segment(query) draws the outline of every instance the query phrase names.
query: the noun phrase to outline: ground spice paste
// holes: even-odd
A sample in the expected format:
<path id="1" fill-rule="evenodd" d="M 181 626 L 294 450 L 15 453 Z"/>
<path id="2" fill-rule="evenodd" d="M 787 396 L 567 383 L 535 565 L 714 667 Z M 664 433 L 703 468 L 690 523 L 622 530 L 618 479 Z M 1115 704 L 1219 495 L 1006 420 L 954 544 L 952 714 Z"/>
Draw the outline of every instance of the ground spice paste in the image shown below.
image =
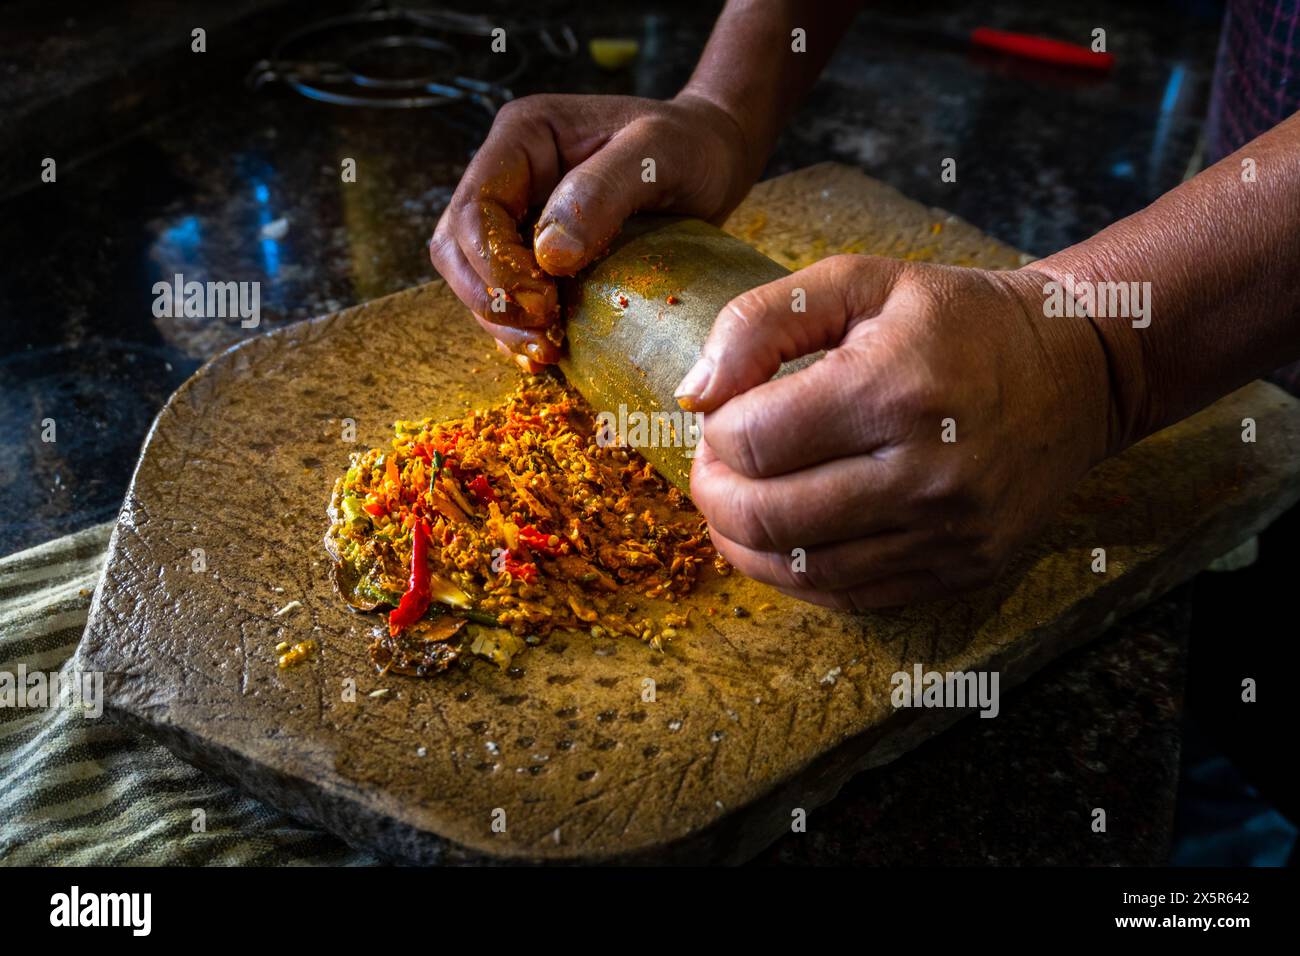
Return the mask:
<path id="1" fill-rule="evenodd" d="M 443 671 L 468 651 L 506 665 L 517 652 L 557 628 L 590 629 L 635 637 L 659 647 L 688 621 L 670 605 L 693 588 L 702 573 L 727 573 L 727 566 L 712 547 L 704 520 L 680 491 L 668 485 L 635 451 L 620 447 L 603 434 L 590 407 L 557 377 L 547 373 L 525 379 L 503 404 L 450 421 L 399 421 L 390 448 L 356 453 L 346 474 L 335 483 L 328 512 L 332 522 L 324 542 L 334 562 L 334 587 L 353 608 L 363 611 L 389 610 L 388 626 L 370 646 L 376 668 L 420 677 Z"/>

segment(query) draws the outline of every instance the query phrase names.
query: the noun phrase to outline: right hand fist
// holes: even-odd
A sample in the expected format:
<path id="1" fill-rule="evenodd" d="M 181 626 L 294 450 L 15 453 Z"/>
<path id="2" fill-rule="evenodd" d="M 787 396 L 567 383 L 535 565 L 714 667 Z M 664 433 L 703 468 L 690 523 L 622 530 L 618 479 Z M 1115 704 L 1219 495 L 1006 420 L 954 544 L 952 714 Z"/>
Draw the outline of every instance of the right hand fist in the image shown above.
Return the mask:
<path id="1" fill-rule="evenodd" d="M 537 95 L 510 102 L 499 112 L 487 138 L 467 168 L 429 243 L 431 262 L 480 323 L 530 370 L 557 361 L 563 337 L 554 276 L 572 276 L 601 253 L 631 214 L 645 209 L 689 215 L 720 223 L 749 189 L 747 150 L 742 129 L 727 112 L 702 97 L 686 94 L 669 101 L 610 96 Z M 518 226 L 530 208 L 543 204 L 531 249 L 521 238 Z"/>

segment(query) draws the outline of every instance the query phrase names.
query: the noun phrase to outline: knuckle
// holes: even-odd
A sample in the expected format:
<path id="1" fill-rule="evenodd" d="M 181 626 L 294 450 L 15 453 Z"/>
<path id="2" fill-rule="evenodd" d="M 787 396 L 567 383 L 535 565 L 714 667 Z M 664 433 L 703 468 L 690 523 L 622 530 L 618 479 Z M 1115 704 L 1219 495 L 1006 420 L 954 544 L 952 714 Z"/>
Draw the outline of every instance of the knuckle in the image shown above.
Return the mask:
<path id="1" fill-rule="evenodd" d="M 439 223 L 430 238 L 428 245 L 430 259 L 433 265 L 441 272 L 444 266 L 449 266 L 453 259 L 455 241 L 446 227 L 443 223 Z"/>
<path id="2" fill-rule="evenodd" d="M 836 347 L 827 350 L 816 363 L 820 388 L 833 390 L 832 394 L 841 398 L 842 413 L 860 419 L 862 413 L 867 411 L 868 396 L 873 395 L 870 363 L 865 363 L 861 351 L 848 347 Z"/>
<path id="3" fill-rule="evenodd" d="M 931 505 L 936 506 L 941 514 L 950 519 L 957 517 L 965 517 L 973 511 L 974 497 L 959 469 L 951 467 L 939 467 L 932 472 L 925 486 L 924 497 Z M 970 533 L 967 526 L 958 527 L 955 525 L 945 528 L 949 536 L 963 537 Z"/>
<path id="4" fill-rule="evenodd" d="M 896 412 L 905 423 L 914 424 L 935 417 L 942 409 L 942 402 L 936 382 L 924 369 L 904 366 L 894 378 L 892 386 L 892 404 Z M 934 426 L 938 427 L 937 417 Z"/>
<path id="5" fill-rule="evenodd" d="M 835 566 L 824 558 L 810 555 L 806 568 L 802 571 L 795 571 L 788 561 L 785 562 L 788 578 L 793 586 L 819 592 L 830 593 L 844 586 Z"/>
<path id="6" fill-rule="evenodd" d="M 548 209 L 552 215 L 559 213 L 565 221 L 566 228 L 576 230 L 584 228 L 583 220 L 566 212 L 575 203 L 591 203 L 601 197 L 616 196 L 626 191 L 629 180 L 624 169 L 613 163 L 597 162 L 580 165 L 571 175 L 566 176 L 548 203 Z"/>
<path id="7" fill-rule="evenodd" d="M 491 301 L 487 295 L 485 289 L 476 284 L 467 285 L 460 276 L 451 276 L 446 279 L 448 285 L 465 306 L 477 316 L 492 324 L 510 324 L 501 315 L 491 311 Z"/>
<path id="8" fill-rule="evenodd" d="M 634 120 L 630 126 L 633 134 L 630 138 L 638 142 L 662 143 L 675 141 L 675 137 L 684 131 L 683 123 L 674 115 L 663 111 L 655 111 L 643 115 Z"/>
<path id="9" fill-rule="evenodd" d="M 744 329 L 752 328 L 756 323 L 757 318 L 764 310 L 765 305 L 760 286 L 742 293 L 731 300 L 721 314 L 726 325 Z"/>
<path id="10" fill-rule="evenodd" d="M 536 94 L 512 99 L 503 104 L 497 111 L 495 122 L 500 123 L 512 122 L 527 117 L 536 111 L 545 109 L 544 95 Z"/>
<path id="11" fill-rule="evenodd" d="M 762 444 L 756 434 L 759 429 L 754 412 L 748 407 L 748 403 L 740 402 L 719 410 L 710 422 L 706 420 L 710 443 L 718 455 L 736 472 L 750 478 L 762 477 L 763 473 L 759 452 Z"/>
<path id="12" fill-rule="evenodd" d="M 902 267 L 897 280 L 897 288 L 899 292 L 914 309 L 930 309 L 944 301 L 947 295 L 947 277 L 941 266 L 928 265 L 924 268 L 919 268 L 915 263 L 908 263 Z"/>
<path id="13" fill-rule="evenodd" d="M 824 260 L 826 267 L 837 277 L 846 277 L 851 275 L 867 264 L 872 257 L 860 254 L 848 253 L 838 253 L 828 257 Z"/>
<path id="14" fill-rule="evenodd" d="M 767 321 L 769 315 L 778 319 L 784 316 L 780 310 L 788 309 L 788 294 L 776 291 L 765 285 L 744 292 L 729 301 L 716 318 L 713 330 L 706 341 L 705 350 L 716 362 L 727 360 L 729 350 L 738 349 L 742 356 L 761 355 L 765 357 L 775 346 L 773 339 L 783 334 L 778 322 Z"/>
<path id="15" fill-rule="evenodd" d="M 761 551 L 772 550 L 774 543 L 769 530 L 769 521 L 764 505 L 754 492 L 742 491 L 730 499 L 725 510 L 726 517 L 721 529 L 728 538 L 752 550 Z"/>
<path id="16" fill-rule="evenodd" d="M 499 136 L 504 138 L 517 139 L 522 133 L 527 137 L 544 130 L 547 118 L 563 113 L 563 107 L 555 102 L 556 98 L 548 94 L 534 94 L 509 100 L 498 109 L 488 134 L 488 140 Z"/>

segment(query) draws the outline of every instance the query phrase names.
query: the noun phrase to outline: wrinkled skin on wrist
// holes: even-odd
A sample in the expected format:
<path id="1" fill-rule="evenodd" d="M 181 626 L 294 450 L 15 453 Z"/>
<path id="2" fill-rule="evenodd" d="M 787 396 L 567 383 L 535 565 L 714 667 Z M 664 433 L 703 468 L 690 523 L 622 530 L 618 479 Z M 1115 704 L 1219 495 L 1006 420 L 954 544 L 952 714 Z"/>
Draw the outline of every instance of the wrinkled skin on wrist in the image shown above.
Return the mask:
<path id="1" fill-rule="evenodd" d="M 685 94 L 667 102 L 629 97 L 542 95 L 515 100 L 501 109 L 488 136 L 466 170 L 428 245 L 432 264 L 485 328 L 529 369 L 558 360 L 563 338 L 554 277 L 573 275 L 603 251 L 628 217 L 641 209 L 673 212 L 720 222 L 747 192 L 751 178 L 746 169 L 746 147 L 740 127 L 722 108 L 702 98 Z M 520 225 L 531 209 L 541 208 L 532 237 L 521 236 Z M 643 181 L 643 161 L 655 159 L 655 182 Z"/>
<path id="2" fill-rule="evenodd" d="M 690 402 L 707 412 L 691 480 L 692 497 L 708 519 L 716 546 L 741 572 L 806 601 L 847 609 L 875 608 L 936 598 L 992 580 L 1018 548 L 1038 532 L 1084 473 L 1105 455 L 1110 412 L 1104 352 L 1088 320 L 1043 317 L 1043 276 L 1028 270 L 997 272 L 839 255 L 741 296 L 722 311 L 704 348 L 705 384 L 697 377 Z M 825 348 L 825 358 L 794 374 L 768 381 L 782 362 Z M 806 291 L 807 313 L 791 312 L 792 290 Z M 795 548 L 806 554 L 806 569 L 796 571 Z"/>

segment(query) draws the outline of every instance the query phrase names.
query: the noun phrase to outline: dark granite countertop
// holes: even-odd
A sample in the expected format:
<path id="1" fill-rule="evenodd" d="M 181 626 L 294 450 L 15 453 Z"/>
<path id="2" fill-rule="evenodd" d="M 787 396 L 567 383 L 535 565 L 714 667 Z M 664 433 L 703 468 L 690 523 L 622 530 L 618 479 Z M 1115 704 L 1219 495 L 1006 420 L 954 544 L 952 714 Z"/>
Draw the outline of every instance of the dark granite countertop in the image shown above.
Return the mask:
<path id="1" fill-rule="evenodd" d="M 852 778 L 834 801 L 808 815 L 807 832 L 784 835 L 755 861 L 760 864 L 909 865 L 1163 865 L 1168 858 L 1177 787 L 1191 586 L 1184 586 L 1125 620 L 1097 642 L 1058 659 L 1023 686 L 1004 695 L 997 719 L 970 717 L 892 763 Z M 1093 831 L 1093 811 L 1106 810 L 1106 832 Z"/>
<path id="2" fill-rule="evenodd" d="M 2 128 L 25 132 L 15 154 L 25 157 L 32 186 L 5 199 L 0 239 L 0 434 L 0 553 L 10 552 L 113 515 L 145 431 L 163 401 L 204 359 L 248 335 L 432 279 L 424 243 L 487 122 L 478 112 L 357 110 L 311 102 L 276 84 L 250 91 L 244 77 L 287 28 L 323 16 L 330 5 L 279 2 L 235 4 L 212 26 L 209 54 L 167 54 L 155 38 L 170 31 L 183 52 L 191 19 L 169 4 L 115 26 L 123 38 L 117 59 L 103 55 L 117 15 L 93 5 L 9 31 Z M 1194 153 L 1216 33 L 1214 21 L 1155 6 L 1107 3 L 1079 15 L 1008 2 L 936 5 L 928 22 L 937 29 L 989 24 L 1082 39 L 1102 24 L 1119 67 L 1102 80 L 975 56 L 897 32 L 889 21 L 917 15 L 902 3 L 881 4 L 860 18 L 770 159 L 769 175 L 830 158 L 855 164 L 914 198 L 948 208 L 1014 245 L 1039 255 L 1078 240 L 1177 184 Z M 534 53 L 516 93 L 555 90 L 670 95 L 688 75 L 715 15 L 711 5 L 658 0 L 603 7 L 551 2 L 528 8 L 574 26 L 580 41 L 598 35 L 636 35 L 648 51 L 636 68 L 610 74 L 596 67 L 584 53 L 567 60 L 548 56 L 525 30 Z M 191 280 L 261 281 L 263 325 L 248 331 L 235 320 L 154 319 L 152 285 L 179 272 Z M 116 120 L 115 137 L 91 150 L 74 135 L 101 96 Z M 39 184 L 39 157 L 54 154 L 61 159 L 57 184 Z M 938 163 L 949 155 L 959 160 L 959 184 L 940 182 Z M 357 160 L 358 183 L 343 185 L 337 171 L 344 156 Z M 51 416 L 59 425 L 55 444 L 42 442 L 40 423 Z"/>
<path id="3" fill-rule="evenodd" d="M 146 431 L 167 396 L 208 357 L 249 335 L 431 280 L 424 242 L 488 122 L 478 109 L 391 111 L 351 109 L 312 102 L 275 83 L 252 91 L 245 76 L 287 29 L 351 5 L 269 1 L 237 3 L 213 19 L 209 55 L 187 55 L 189 7 L 149 5 L 141 23 L 113 23 L 101 4 L 75 3 L 61 21 L 20 2 L 5 27 L 0 129 L 15 133 L 0 233 L 0 555 L 113 516 Z M 965 53 L 896 28 L 922 15 L 901 1 L 878 4 L 858 21 L 768 162 L 769 176 L 826 159 L 852 163 L 919 200 L 949 209 L 1011 244 L 1040 255 L 1083 238 L 1178 183 L 1195 154 L 1217 34 L 1214 4 L 1093 4 L 1081 12 L 991 0 L 930 5 L 924 15 L 932 29 L 997 25 L 1086 42 L 1094 26 L 1105 28 L 1118 69 L 1100 79 Z M 1161 603 L 1013 696 L 1001 721 L 969 721 L 883 772 L 865 775 L 813 820 L 812 833 L 786 838 L 764 857 L 769 862 L 1159 862 L 1164 852 L 1178 760 L 1172 718 L 1181 685 L 1185 600 Z M 514 93 L 553 91 L 670 95 L 687 77 L 716 13 L 716 5 L 659 0 L 612 5 L 539 2 L 519 28 L 535 54 Z M 152 285 L 177 273 L 198 281 L 261 281 L 263 325 L 244 330 L 237 321 L 154 318 Z M 624 72 L 602 72 L 585 54 L 588 37 L 637 36 L 647 54 Z M 572 60 L 548 56 L 531 32 L 540 20 L 571 23 L 583 48 Z M 1125 808 L 1112 836 L 1099 840 L 1087 829 L 1087 807 L 1107 800 Z M 937 168 L 945 156 L 959 160 L 959 184 L 941 183 Z M 39 159 L 59 157 L 58 183 L 39 184 Z M 341 184 L 338 165 L 345 156 L 357 161 L 357 183 Z M 42 421 L 57 422 L 57 442 L 42 442 Z M 508 20 L 507 5 L 474 4 Z"/>

